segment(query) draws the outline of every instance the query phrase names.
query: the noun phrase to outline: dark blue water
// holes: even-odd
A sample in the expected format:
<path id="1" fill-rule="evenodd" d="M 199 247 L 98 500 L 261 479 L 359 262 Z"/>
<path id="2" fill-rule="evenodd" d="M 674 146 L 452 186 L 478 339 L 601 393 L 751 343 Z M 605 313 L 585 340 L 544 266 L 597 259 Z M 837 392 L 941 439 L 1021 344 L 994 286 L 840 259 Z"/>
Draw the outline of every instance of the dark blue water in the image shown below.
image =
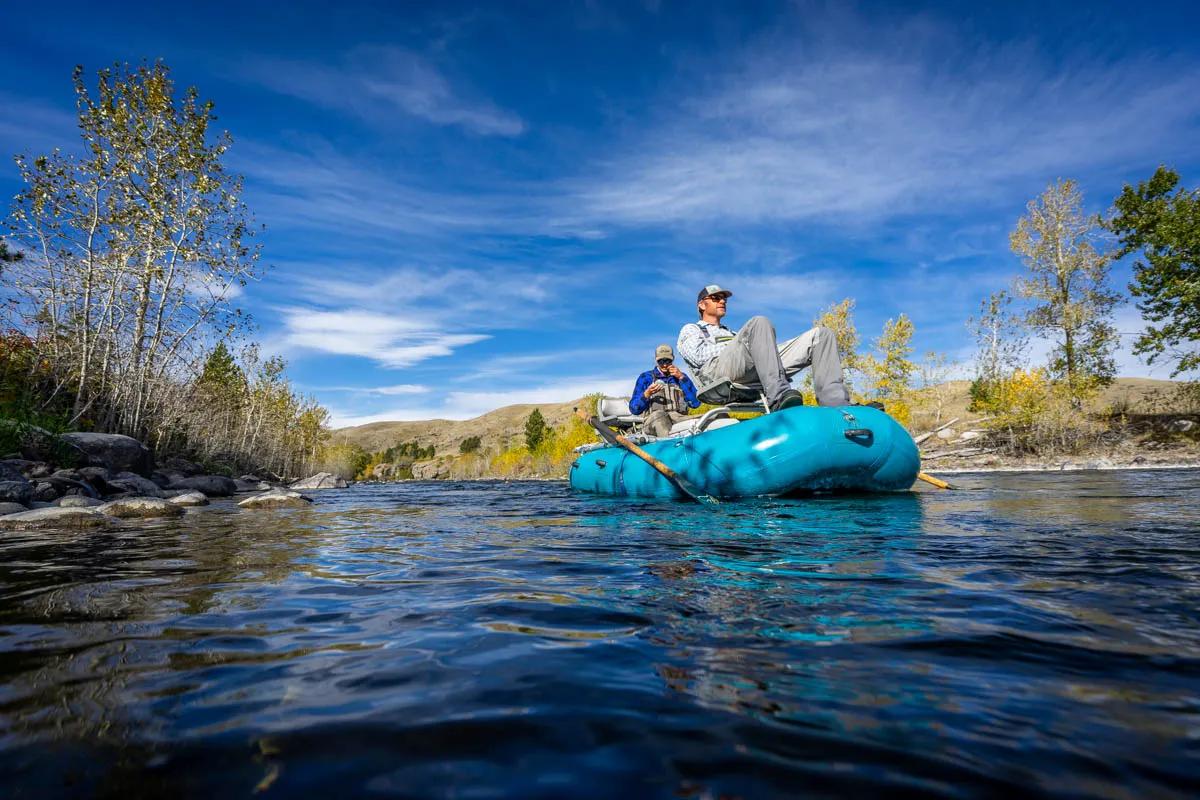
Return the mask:
<path id="1" fill-rule="evenodd" d="M 99 533 L 6 533 L 0 541 L 0 780 L 5 797 L 142 796 L 662 797 L 667 798 L 901 795 L 981 797 L 1041 796 L 1127 798 L 1190 796 L 1200 788 L 1200 471 L 964 475 L 961 491 L 729 503 L 716 507 L 660 502 L 631 503 L 573 494 L 561 483 L 404 484 L 322 493 L 312 510 L 248 512 L 220 504 L 176 520 Z"/>

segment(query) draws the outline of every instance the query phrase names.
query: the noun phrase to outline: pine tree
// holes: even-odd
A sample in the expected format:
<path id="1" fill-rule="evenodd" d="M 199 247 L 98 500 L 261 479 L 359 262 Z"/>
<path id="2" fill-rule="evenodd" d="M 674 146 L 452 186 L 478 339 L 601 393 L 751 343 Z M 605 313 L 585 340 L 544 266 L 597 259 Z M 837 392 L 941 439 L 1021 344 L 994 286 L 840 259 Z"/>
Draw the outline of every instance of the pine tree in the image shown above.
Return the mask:
<path id="1" fill-rule="evenodd" d="M 532 452 L 546 439 L 548 432 L 547 426 L 544 418 L 539 409 L 534 409 L 526 420 L 525 427 L 525 440 L 527 448 Z"/>
<path id="2" fill-rule="evenodd" d="M 1107 221 L 1107 227 L 1120 237 L 1119 257 L 1141 251 L 1143 259 L 1134 262 L 1134 279 L 1129 288 L 1134 296 L 1142 299 L 1136 306 L 1151 324 L 1134 343 L 1134 353 L 1148 355 L 1147 362 L 1152 363 L 1165 355 L 1175 360 L 1173 376 L 1200 367 L 1200 189 L 1186 190 L 1178 187 L 1179 174 L 1161 165 L 1149 180 L 1135 189 L 1126 185 L 1114 204 L 1116 213 Z"/>

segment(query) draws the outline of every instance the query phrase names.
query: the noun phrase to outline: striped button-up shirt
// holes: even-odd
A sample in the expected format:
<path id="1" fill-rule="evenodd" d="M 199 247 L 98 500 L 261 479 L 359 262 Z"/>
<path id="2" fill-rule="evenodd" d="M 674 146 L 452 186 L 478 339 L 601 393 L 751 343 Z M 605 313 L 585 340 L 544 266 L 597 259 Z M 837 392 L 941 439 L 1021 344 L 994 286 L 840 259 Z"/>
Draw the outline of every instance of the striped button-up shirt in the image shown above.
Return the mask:
<path id="1" fill-rule="evenodd" d="M 736 336 L 736 331 L 722 325 L 699 321 L 686 324 L 681 328 L 677 342 L 677 351 L 697 374 L 712 359 Z"/>

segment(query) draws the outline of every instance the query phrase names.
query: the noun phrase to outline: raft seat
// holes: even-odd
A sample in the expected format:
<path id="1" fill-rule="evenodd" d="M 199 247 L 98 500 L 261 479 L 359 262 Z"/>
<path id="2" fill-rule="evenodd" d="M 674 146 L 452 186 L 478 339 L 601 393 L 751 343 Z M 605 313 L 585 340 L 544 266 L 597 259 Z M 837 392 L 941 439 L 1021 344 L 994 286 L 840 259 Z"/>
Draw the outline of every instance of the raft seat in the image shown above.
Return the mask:
<path id="1" fill-rule="evenodd" d="M 640 428 L 644 419 L 639 415 L 631 414 L 629 406 L 629 399 L 621 397 L 601 397 L 597 406 L 597 417 L 600 422 L 618 430 L 630 431 Z"/>
<path id="2" fill-rule="evenodd" d="M 756 383 L 741 384 L 728 379 L 719 379 L 714 381 L 700 384 L 697 388 L 697 395 L 701 402 L 725 407 L 728 411 L 741 412 L 758 412 L 770 414 L 770 408 L 761 385 Z"/>

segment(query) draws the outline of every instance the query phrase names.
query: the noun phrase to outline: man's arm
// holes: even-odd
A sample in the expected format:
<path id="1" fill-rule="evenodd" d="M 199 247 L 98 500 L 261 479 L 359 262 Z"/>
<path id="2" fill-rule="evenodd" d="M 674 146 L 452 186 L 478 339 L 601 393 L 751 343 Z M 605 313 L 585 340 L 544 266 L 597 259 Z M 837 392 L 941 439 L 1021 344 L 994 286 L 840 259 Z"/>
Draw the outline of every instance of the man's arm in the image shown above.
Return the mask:
<path id="1" fill-rule="evenodd" d="M 693 370 L 699 369 L 708 359 L 705 352 L 705 337 L 698 325 L 690 323 L 683 326 L 680 331 L 677 342 L 677 351 Z"/>
<path id="2" fill-rule="evenodd" d="M 648 401 L 644 394 L 653 379 L 651 371 L 647 371 L 639 375 L 632 393 L 629 405 L 631 414 L 643 414 L 646 410 L 648 406 Z"/>

